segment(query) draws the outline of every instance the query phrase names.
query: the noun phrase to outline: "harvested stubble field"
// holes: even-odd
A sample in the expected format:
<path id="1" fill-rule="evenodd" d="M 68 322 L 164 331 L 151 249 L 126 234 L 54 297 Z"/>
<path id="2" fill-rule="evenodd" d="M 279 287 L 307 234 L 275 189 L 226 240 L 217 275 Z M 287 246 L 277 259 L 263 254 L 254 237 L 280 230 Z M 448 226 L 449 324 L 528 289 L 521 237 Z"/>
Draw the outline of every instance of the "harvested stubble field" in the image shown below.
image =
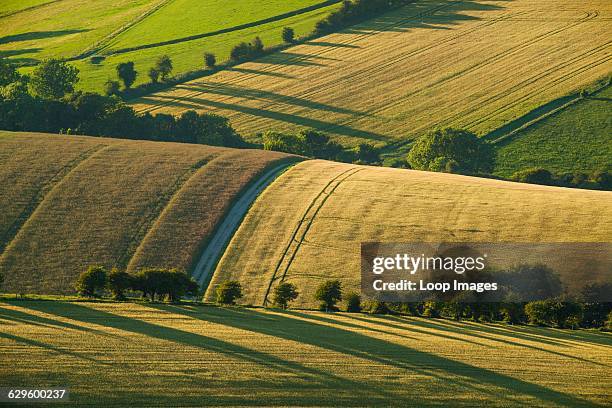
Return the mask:
<path id="1" fill-rule="evenodd" d="M 217 283 L 230 279 L 242 281 L 245 291 L 244 304 L 263 305 L 266 300 L 271 301 L 270 290 L 282 280 L 296 284 L 300 292 L 295 306 L 314 308 L 318 306 L 313 297 L 317 286 L 327 279 L 340 279 L 347 290 L 358 290 L 360 279 L 360 242 L 609 242 L 612 238 L 612 226 L 602 220 L 612 219 L 612 193 L 523 184 L 448 174 L 352 165 L 315 160 L 300 163 L 278 178 L 256 201 L 230 243 L 218 266 L 207 292 L 207 299 L 212 300 Z"/>
<path id="2" fill-rule="evenodd" d="M 143 266 L 177 267 L 189 270 L 209 236 L 245 186 L 269 167 L 292 158 L 286 154 L 256 150 L 240 150 L 197 145 L 69 136 L 0 132 L 0 183 L 2 190 L 0 197 L 0 270 L 5 276 L 4 290 L 16 293 L 70 293 L 75 277 L 89 265 L 128 267 L 131 271 Z"/>
<path id="3" fill-rule="evenodd" d="M 139 111 L 178 113 L 188 109 L 211 111 L 228 116 L 241 133 L 252 136 L 268 129 L 291 130 L 307 126 L 328 132 L 350 143 L 365 141 L 379 143 L 410 139 L 428 129 L 445 126 L 461 127 L 484 134 L 530 111 L 536 107 L 610 73 L 612 4 L 607 0 L 569 1 L 522 0 L 510 1 L 452 1 L 426 0 L 420 1 L 348 29 L 239 66 L 237 70 L 227 71 L 182 84 L 170 90 L 149 95 L 134 102 Z"/>
<path id="4" fill-rule="evenodd" d="M 281 313 L 272 311 L 169 305 L 82 303 L 19 301 L 0 303 L 0 355 L 0 386 L 48 387 L 68 385 L 73 405 L 86 406 L 381 406 L 603 406 L 609 402 L 612 339 L 605 333 L 453 322 L 445 320 L 352 314 L 329 314 L 295 311 Z"/>

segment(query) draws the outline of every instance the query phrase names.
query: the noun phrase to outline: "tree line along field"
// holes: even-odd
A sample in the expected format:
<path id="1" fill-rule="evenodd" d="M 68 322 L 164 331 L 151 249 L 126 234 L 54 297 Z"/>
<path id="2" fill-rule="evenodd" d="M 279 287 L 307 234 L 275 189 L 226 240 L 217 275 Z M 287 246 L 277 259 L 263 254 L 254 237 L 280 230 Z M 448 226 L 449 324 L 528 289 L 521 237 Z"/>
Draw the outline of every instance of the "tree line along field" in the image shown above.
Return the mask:
<path id="1" fill-rule="evenodd" d="M 279 177 L 255 202 L 231 241 L 218 265 L 206 294 L 207 300 L 213 300 L 216 286 L 226 280 L 238 280 L 244 285 L 242 304 L 264 305 L 271 301 L 271 292 L 279 282 L 293 282 L 301 292 L 294 307 L 315 308 L 319 305 L 314 299 L 314 292 L 319 284 L 330 279 L 339 279 L 346 290 L 359 291 L 360 273 L 360 243 L 365 242 L 608 242 L 612 236 L 612 225 L 603 221 L 612 217 L 611 193 L 524 184 L 447 174 L 361 166 L 314 160 L 298 164 Z"/>
<path id="2" fill-rule="evenodd" d="M 273 152 L 229 149 L 196 145 L 68 136 L 0 132 L 0 183 L 3 187 L 0 197 L 0 272 L 5 276 L 4 291 L 16 293 L 72 293 L 75 277 L 91 264 L 132 269 L 156 266 L 190 270 L 207 239 L 238 195 L 251 181 L 268 168 L 292 159 L 289 155 Z"/>
<path id="3" fill-rule="evenodd" d="M 612 118 L 610 114 L 612 105 L 612 89 L 608 86 L 603 90 L 578 101 L 495 144 L 497 152 L 494 174 L 504 177 L 510 176 L 516 171 L 531 167 L 542 167 L 558 173 L 578 171 L 587 172 L 612 166 Z"/>
<path id="4" fill-rule="evenodd" d="M 227 2 L 219 0 L 203 2 L 192 0 L 146 0 L 113 2 L 112 6 L 106 1 L 56 0 L 45 3 L 41 2 L 38 7 L 15 6 L 0 6 L 0 56 L 8 57 L 17 63 L 31 65 L 42 59 L 53 57 L 76 59 L 72 62 L 81 70 L 80 89 L 101 92 L 105 81 L 116 76 L 115 67 L 119 62 L 133 61 L 140 73 L 135 85 L 148 82 L 147 73 L 160 55 L 168 54 L 175 62 L 174 75 L 203 68 L 203 52 L 215 53 L 219 61 L 226 60 L 232 47 L 242 41 L 249 41 L 259 35 L 267 45 L 280 44 L 282 27 L 289 25 L 294 27 L 297 35 L 304 35 L 311 31 L 315 23 L 338 5 L 328 5 L 293 16 L 222 34 L 190 41 L 182 41 L 186 37 L 213 32 L 256 22 L 324 3 L 324 0 L 302 0 L 254 2 L 250 0 L 233 1 L 230 7 Z M 106 56 L 105 61 L 95 64 L 88 59 L 91 54 Z M 155 47 L 155 43 L 177 40 L 176 44 Z M 143 50 L 137 49 L 144 46 L 154 46 Z M 133 52 L 124 52 L 134 48 Z M 6 14 L 1 7 L 6 7 Z"/>
<path id="5" fill-rule="evenodd" d="M 242 65 L 235 69 L 178 85 L 174 88 L 137 99 L 134 105 L 140 112 L 164 112 L 176 114 L 189 109 L 215 112 L 227 116 L 241 133 L 256 138 L 256 133 L 268 130 L 290 131 L 300 127 L 310 127 L 333 134 L 345 142 L 354 144 L 364 141 L 380 144 L 404 141 L 433 128 L 450 126 L 467 129 L 483 135 L 551 100 L 592 82 L 610 72 L 610 20 L 612 5 L 604 0 L 550 2 L 541 0 L 487 1 L 419 1 L 345 30 Z"/>
<path id="6" fill-rule="evenodd" d="M 609 403 L 609 366 L 612 362 L 612 341 L 608 333 L 557 330 L 531 327 L 513 327 L 430 319 L 338 313 L 332 314 L 298 311 L 277 312 L 264 310 L 170 305 L 17 301 L 0 303 L 1 330 L 0 335 L 0 387 L 13 387 L 17 384 L 44 387 L 69 386 L 71 405 L 86 406 L 390 406 L 603 406 Z"/>

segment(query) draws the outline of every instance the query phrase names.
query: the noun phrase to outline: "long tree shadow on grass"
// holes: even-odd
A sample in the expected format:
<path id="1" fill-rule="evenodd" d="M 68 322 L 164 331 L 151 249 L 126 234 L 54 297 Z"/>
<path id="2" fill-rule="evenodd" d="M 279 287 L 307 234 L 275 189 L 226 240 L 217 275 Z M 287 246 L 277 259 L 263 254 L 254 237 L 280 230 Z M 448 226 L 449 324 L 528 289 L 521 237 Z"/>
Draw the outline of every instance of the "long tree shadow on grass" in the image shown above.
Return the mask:
<path id="1" fill-rule="evenodd" d="M 168 306 L 152 305 L 151 307 L 183 314 L 202 320 L 319 347 L 332 351 L 364 359 L 376 363 L 404 369 L 434 378 L 447 383 L 452 383 L 461 390 L 474 389 L 481 393 L 491 394 L 497 399 L 506 399 L 513 402 L 515 397 L 529 396 L 537 401 L 572 406 L 590 406 L 593 404 L 575 396 L 555 391 L 542 386 L 524 381 L 490 370 L 474 366 L 365 335 L 312 321 L 311 314 L 299 312 L 289 312 L 273 315 L 274 321 L 262 321 L 261 312 L 250 310 L 225 310 L 225 313 L 199 313 L 185 308 Z"/>
<path id="2" fill-rule="evenodd" d="M 89 31 L 89 29 L 72 29 L 68 30 L 44 31 L 36 31 L 17 34 L 0 37 L 0 44 L 6 44 L 16 42 L 39 40 L 47 38 L 51 38 L 84 32 Z"/>
<path id="3" fill-rule="evenodd" d="M 335 375 L 329 372 L 280 358 L 274 355 L 244 347 L 204 335 L 128 317 L 88 307 L 81 304 L 61 302 L 54 302 L 58 307 L 49 308 L 47 302 L 24 302 L 21 306 L 85 323 L 91 323 L 176 343 L 222 354 L 247 362 L 272 369 L 279 373 L 291 373 L 298 377 L 307 380 L 311 387 L 316 385 L 317 390 L 328 390 L 327 405 L 334 402 L 333 390 L 351 389 L 355 399 L 350 405 L 362 405 L 362 401 L 366 398 L 382 406 L 394 396 L 387 392 L 358 382 Z M 220 405 L 253 404 L 258 400 L 242 399 L 234 396 L 215 402 Z M 303 396 L 297 395 L 292 399 L 292 403 L 300 404 L 300 398 L 304 398 L 303 404 L 311 404 L 312 396 L 307 393 Z M 282 388 L 284 383 L 260 381 L 265 388 Z M 173 312 L 186 311 L 181 308 L 151 305 L 162 310 Z M 222 316 L 218 316 L 210 321 L 223 320 L 223 316 L 227 314 L 223 309 L 207 308 L 212 310 L 221 311 Z M 184 313 L 190 317 L 195 317 L 190 314 Z M 266 398 L 266 402 L 274 400 Z M 252 398 L 257 398 L 254 392 Z M 416 405 L 416 400 L 411 402 Z M 277 403 L 282 405 L 282 400 Z"/>
<path id="4" fill-rule="evenodd" d="M 311 128 L 318 130 L 323 131 L 333 128 L 334 133 L 344 136 L 354 137 L 371 140 L 386 141 L 388 138 L 379 134 L 325 121 L 292 114 L 258 108 L 253 108 L 237 104 L 226 103 L 207 99 L 205 97 L 187 96 L 178 96 L 158 94 L 154 98 L 146 97 L 140 99 L 141 102 L 153 105 L 160 105 L 160 100 L 164 100 L 161 105 L 166 106 L 197 110 L 206 107 L 211 107 L 229 111 L 238 112 L 256 117 L 261 117 Z"/>

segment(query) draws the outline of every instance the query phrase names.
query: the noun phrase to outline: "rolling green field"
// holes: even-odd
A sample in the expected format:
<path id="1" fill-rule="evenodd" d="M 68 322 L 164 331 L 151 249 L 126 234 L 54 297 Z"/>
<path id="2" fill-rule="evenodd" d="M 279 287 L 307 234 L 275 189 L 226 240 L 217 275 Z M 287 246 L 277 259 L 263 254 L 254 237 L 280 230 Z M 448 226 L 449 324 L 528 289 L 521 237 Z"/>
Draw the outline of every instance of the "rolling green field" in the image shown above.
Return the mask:
<path id="1" fill-rule="evenodd" d="M 360 243 L 365 242 L 609 242 L 612 238 L 612 225 L 601 221 L 612 217 L 612 192 L 592 191 L 533 185 L 440 173 L 352 165 L 316 160 L 299 163 L 279 177 L 256 201 L 230 243 L 216 270 L 206 295 L 212 301 L 216 285 L 225 280 L 238 280 L 245 286 L 243 304 L 262 305 L 271 300 L 269 291 L 282 281 L 294 283 L 301 293 L 295 303 L 297 307 L 314 308 L 318 306 L 313 296 L 318 284 L 329 279 L 340 279 L 346 290 L 360 290 Z"/>
<path id="2" fill-rule="evenodd" d="M 237 70 L 226 71 L 178 85 L 173 89 L 146 96 L 134 102 L 140 112 L 163 112 L 177 114 L 189 109 L 215 112 L 229 117 L 239 132 L 256 140 L 258 132 L 269 130 L 294 131 L 305 126 L 330 133 L 348 145 L 366 141 L 379 145 L 407 141 L 432 128 L 449 126 L 467 129 L 483 135 L 542 105 L 609 74 L 611 57 L 610 29 L 611 3 L 605 0 L 590 0 L 578 3 L 568 0 L 557 2 L 553 8 L 548 0 L 468 1 L 422 0 L 336 33 L 239 66 Z"/>
<path id="3" fill-rule="evenodd" d="M 379 317 L 356 314 L 330 314 L 296 311 L 287 312 L 190 306 L 19 301 L 0 303 L 0 386 L 45 387 L 69 386 L 72 404 L 80 406 L 394 406 L 603 406 L 609 403 L 612 338 L 605 333 L 494 325 L 389 316 Z"/>
<path id="4" fill-rule="evenodd" d="M 111 4 L 105 1 L 62 0 L 46 3 L 32 10 L 20 5 L 22 12 L 10 14 L 3 13 L 3 8 L 8 11 L 19 6 L 15 5 L 0 6 L 0 55 L 22 64 L 33 64 L 42 59 L 53 57 L 70 58 L 83 56 L 73 62 L 81 71 L 80 89 L 102 92 L 102 84 L 109 78 L 116 78 L 115 67 L 119 62 L 134 61 L 140 74 L 135 85 L 149 81 L 146 73 L 160 55 L 168 54 L 174 61 L 174 75 L 203 68 L 203 52 L 214 52 L 219 62 L 226 60 L 232 47 L 242 41 L 249 41 L 259 35 L 267 46 L 281 43 L 281 29 L 286 26 L 294 27 L 297 35 L 304 35 L 312 31 L 315 23 L 337 6 L 326 6 L 294 16 L 210 37 L 186 41 L 181 41 L 186 37 L 214 32 L 279 16 L 322 3 L 322 0 L 292 0 L 288 1 L 270 0 L 255 3 L 251 0 L 234 1 L 229 8 L 226 1 L 216 0 L 203 3 L 195 0 L 143 0 L 133 1 L 121 0 Z M 92 54 L 107 56 L 107 60 L 95 65 L 86 57 Z M 176 44 L 160 46 L 156 43 L 176 40 Z M 152 46 L 143 50 L 124 51 L 144 46 Z"/>
<path id="5" fill-rule="evenodd" d="M 518 170 L 531 167 L 542 167 L 557 173 L 580 171 L 589 173 L 595 170 L 612 167 L 612 118 L 610 114 L 612 107 L 612 88 L 608 88 L 588 98 L 580 101 L 548 117 L 496 144 L 497 158 L 494 173 L 503 176 L 509 176 Z"/>
<path id="6" fill-rule="evenodd" d="M 174 267 L 190 270 L 210 235 L 238 195 L 250 182 L 266 169 L 290 157 L 284 154 L 259 150 L 240 150 L 197 145 L 38 134 L 0 132 L 0 210 L 0 271 L 5 277 L 4 290 L 21 293 L 71 293 L 75 277 L 90 265 L 115 266 L 132 270 L 149 266 Z"/>

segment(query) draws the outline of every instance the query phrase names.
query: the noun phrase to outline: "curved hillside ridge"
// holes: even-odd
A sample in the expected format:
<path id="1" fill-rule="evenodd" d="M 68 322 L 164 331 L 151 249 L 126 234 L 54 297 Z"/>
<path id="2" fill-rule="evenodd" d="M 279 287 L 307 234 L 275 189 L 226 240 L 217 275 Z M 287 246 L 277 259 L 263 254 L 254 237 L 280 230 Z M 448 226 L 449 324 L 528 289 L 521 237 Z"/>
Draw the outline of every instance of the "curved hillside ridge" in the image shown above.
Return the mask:
<path id="1" fill-rule="evenodd" d="M 216 270 L 206 296 L 212 300 L 217 283 L 230 279 L 240 281 L 245 289 L 244 304 L 262 305 L 271 300 L 270 292 L 281 280 L 297 284 L 300 295 L 295 306 L 314 307 L 313 294 L 318 284 L 327 279 L 340 279 L 347 289 L 359 290 L 360 274 L 360 243 L 370 241 L 393 242 L 609 242 L 612 238 L 612 226 L 600 220 L 612 218 L 612 193 L 525 184 L 448 174 L 352 165 L 315 160 L 298 164 L 276 180 L 256 201 L 230 243 Z"/>
<path id="2" fill-rule="evenodd" d="M 197 145 L 56 135 L 0 132 L 0 180 L 3 192 L 0 198 L 0 237 L 3 250 L 0 256 L 0 271 L 5 277 L 5 290 L 12 292 L 35 293 L 71 293 L 75 277 L 89 265 L 135 269 L 146 266 L 173 267 L 190 270 L 210 235 L 243 190 L 269 168 L 287 160 L 296 160 L 295 156 L 259 150 L 244 150 Z"/>

